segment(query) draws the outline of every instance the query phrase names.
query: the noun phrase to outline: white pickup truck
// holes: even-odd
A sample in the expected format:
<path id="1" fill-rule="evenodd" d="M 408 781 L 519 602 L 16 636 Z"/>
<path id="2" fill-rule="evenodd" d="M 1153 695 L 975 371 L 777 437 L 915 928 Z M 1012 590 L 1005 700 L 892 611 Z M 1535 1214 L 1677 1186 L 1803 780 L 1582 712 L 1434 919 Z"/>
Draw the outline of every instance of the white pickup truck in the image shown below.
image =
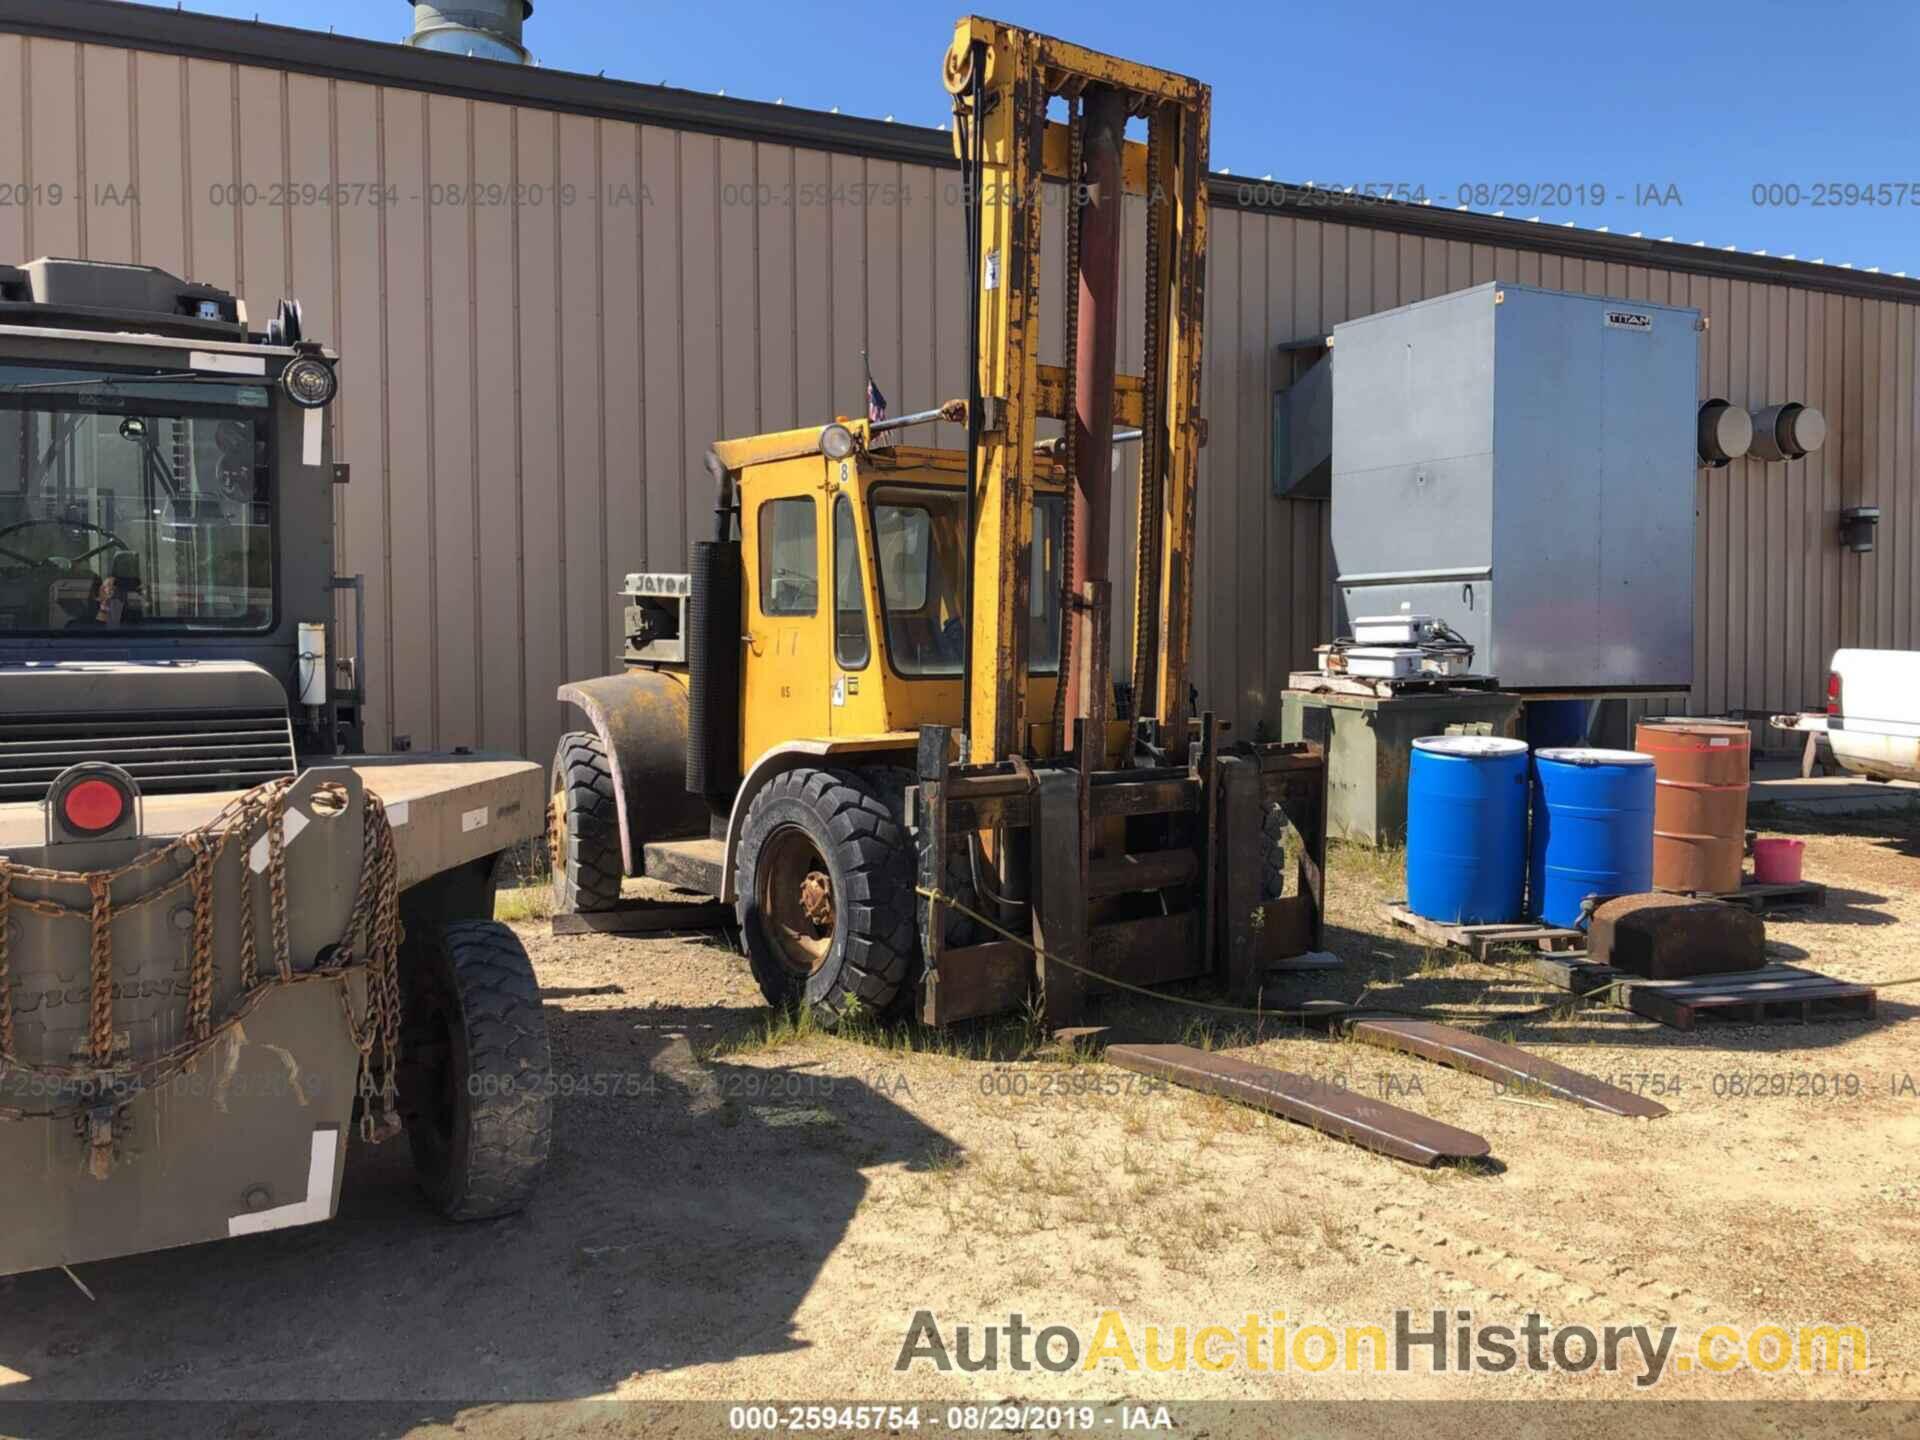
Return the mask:
<path id="1" fill-rule="evenodd" d="M 1920 781 L 1920 651 L 1841 649 L 1834 654 L 1829 675 L 1825 713 L 1773 717 L 1774 727 L 1809 732 L 1804 773 L 1811 770 L 1820 732 L 1826 734 L 1833 759 L 1847 771 L 1878 780 Z"/>

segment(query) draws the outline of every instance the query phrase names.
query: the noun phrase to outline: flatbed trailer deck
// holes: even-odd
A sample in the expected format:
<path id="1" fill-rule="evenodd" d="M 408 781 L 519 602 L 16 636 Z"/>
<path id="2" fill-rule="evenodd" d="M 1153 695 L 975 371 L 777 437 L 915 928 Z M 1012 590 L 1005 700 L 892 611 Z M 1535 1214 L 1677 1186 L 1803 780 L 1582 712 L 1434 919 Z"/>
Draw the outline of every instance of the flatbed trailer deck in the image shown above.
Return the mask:
<path id="1" fill-rule="evenodd" d="M 401 891 L 460 867 L 468 866 L 536 837 L 543 826 L 544 768 L 513 756 L 491 755 L 413 757 L 404 755 L 342 756 L 306 768 L 352 769 L 368 790 L 383 801 L 393 830 Z M 149 837 L 178 836 L 210 822 L 243 791 L 231 790 L 197 794 L 156 795 L 143 798 L 144 830 Z M 37 802 L 0 803 L 0 853 L 16 853 L 42 844 L 45 837 L 44 805 Z"/>

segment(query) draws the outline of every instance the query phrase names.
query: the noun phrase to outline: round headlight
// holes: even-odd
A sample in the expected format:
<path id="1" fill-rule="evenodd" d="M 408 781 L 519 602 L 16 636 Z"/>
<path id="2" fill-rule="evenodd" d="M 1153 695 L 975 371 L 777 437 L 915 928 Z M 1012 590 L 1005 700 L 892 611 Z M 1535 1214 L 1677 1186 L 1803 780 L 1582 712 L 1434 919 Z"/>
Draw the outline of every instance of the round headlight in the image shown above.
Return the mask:
<path id="1" fill-rule="evenodd" d="M 822 453 L 831 460 L 843 460 L 853 453 L 855 442 L 853 434 L 847 426 L 834 422 L 824 427 L 821 433 L 820 442 Z"/>
<path id="2" fill-rule="evenodd" d="M 295 405 L 307 409 L 317 409 L 329 404 L 337 392 L 337 378 L 333 367 L 323 360 L 313 356 L 302 356 L 292 361 L 284 370 L 281 379 L 282 387 Z"/>

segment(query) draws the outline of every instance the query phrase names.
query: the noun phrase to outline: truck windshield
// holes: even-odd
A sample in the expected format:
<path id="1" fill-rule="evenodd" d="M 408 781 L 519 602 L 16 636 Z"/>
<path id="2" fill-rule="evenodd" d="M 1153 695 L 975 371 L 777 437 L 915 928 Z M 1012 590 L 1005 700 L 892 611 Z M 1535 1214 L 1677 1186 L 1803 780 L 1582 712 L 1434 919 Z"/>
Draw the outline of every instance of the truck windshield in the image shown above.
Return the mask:
<path id="1" fill-rule="evenodd" d="M 0 364 L 0 632 L 43 633 L 105 628 L 251 631 L 269 629 L 273 620 L 270 395 L 266 385 L 172 371 L 109 370 L 43 364 Z"/>
<path id="2" fill-rule="evenodd" d="M 911 678 L 960 676 L 963 667 L 965 630 L 960 605 L 965 564 L 962 534 L 963 499 L 958 491 L 888 486 L 873 491 L 874 540 L 889 659 L 898 674 Z M 1058 668 L 1060 496 L 1036 497 L 1029 599 L 1029 672 L 1051 674 Z"/>

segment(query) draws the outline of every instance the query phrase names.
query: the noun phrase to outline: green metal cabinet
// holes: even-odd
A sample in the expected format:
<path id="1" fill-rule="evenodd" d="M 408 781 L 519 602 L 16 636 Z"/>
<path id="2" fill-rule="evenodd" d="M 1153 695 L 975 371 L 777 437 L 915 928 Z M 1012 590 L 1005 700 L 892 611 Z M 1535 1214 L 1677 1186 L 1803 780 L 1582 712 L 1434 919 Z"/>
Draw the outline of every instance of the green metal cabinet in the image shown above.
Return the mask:
<path id="1" fill-rule="evenodd" d="M 1397 846 L 1405 843 L 1409 768 L 1414 739 L 1441 734 L 1482 734 L 1521 738 L 1522 697 L 1514 694 L 1480 690 L 1452 690 L 1379 698 L 1289 690 L 1283 694 L 1282 738 L 1289 741 L 1316 740 L 1326 745 L 1328 760 L 1328 835 L 1372 846 Z"/>

